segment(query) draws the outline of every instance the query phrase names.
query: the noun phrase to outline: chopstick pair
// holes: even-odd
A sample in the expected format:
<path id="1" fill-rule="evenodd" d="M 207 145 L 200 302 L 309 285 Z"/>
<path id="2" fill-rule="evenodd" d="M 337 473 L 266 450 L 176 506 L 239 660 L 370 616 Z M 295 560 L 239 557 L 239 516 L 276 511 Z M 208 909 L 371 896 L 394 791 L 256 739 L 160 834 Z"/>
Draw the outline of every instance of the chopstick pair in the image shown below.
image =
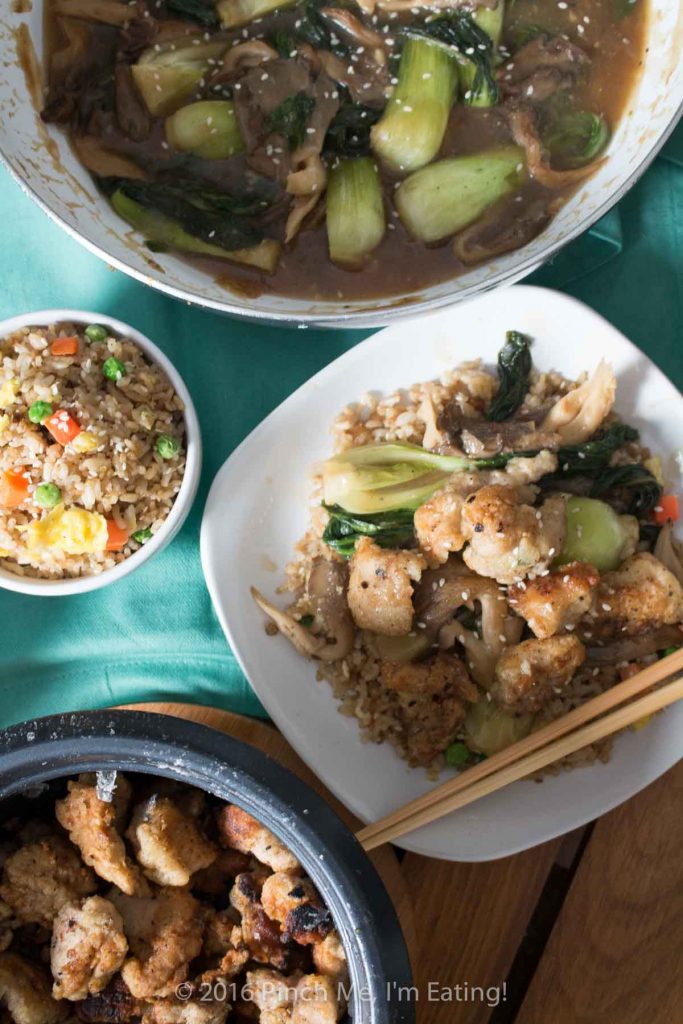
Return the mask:
<path id="1" fill-rule="evenodd" d="M 683 652 L 682 648 L 525 738 L 465 771 L 358 832 L 356 837 L 367 851 L 421 827 L 535 772 L 593 743 L 627 727 L 683 698 L 683 678 L 677 678 L 635 701 L 638 696 L 683 669 Z"/>

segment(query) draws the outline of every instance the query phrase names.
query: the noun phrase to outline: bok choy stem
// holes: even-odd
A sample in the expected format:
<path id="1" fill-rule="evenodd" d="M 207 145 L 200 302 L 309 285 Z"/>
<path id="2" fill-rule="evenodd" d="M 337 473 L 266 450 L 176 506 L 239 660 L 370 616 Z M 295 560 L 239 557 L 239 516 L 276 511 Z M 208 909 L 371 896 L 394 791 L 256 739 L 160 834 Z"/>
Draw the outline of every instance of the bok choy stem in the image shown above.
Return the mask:
<path id="1" fill-rule="evenodd" d="M 182 107 L 166 119 L 165 126 L 166 138 L 172 147 L 183 152 L 187 152 L 204 159 L 226 159 L 242 151 L 244 146 L 232 101 L 227 100 L 199 101 Z"/>
<path id="2" fill-rule="evenodd" d="M 431 243 L 445 239 L 473 223 L 494 203 L 513 192 L 522 182 L 525 172 L 524 152 L 519 147 L 507 145 L 472 155 L 443 159 L 417 171 L 402 182 L 395 194 L 395 202 L 402 222 L 412 236 L 421 241 Z"/>
<path id="3" fill-rule="evenodd" d="M 381 241 L 386 231 L 385 213 L 380 179 L 373 159 L 369 157 L 342 160 L 330 171 L 327 194 L 327 229 L 330 258 L 335 263 L 350 268 L 359 268 Z"/>
<path id="4" fill-rule="evenodd" d="M 381 118 L 371 131 L 371 140 L 374 151 L 386 167 L 396 174 L 409 173 L 429 163 L 437 154 L 443 140 L 458 80 L 458 66 L 456 58 L 450 47 L 432 39 L 408 35 L 401 57 L 398 74 L 398 83 Z"/>

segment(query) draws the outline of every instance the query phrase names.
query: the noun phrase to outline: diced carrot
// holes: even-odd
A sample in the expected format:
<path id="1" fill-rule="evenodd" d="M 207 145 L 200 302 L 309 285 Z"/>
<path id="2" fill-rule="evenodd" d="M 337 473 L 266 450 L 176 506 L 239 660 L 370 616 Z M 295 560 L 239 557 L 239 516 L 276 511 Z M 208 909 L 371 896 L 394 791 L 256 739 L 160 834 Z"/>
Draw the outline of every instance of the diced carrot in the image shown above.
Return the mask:
<path id="1" fill-rule="evenodd" d="M 68 356 L 78 354 L 79 342 L 77 336 L 59 337 L 51 344 L 50 349 L 52 355 L 57 356 Z"/>
<path id="2" fill-rule="evenodd" d="M 42 423 L 47 428 L 55 440 L 63 445 L 65 445 L 74 439 L 81 431 L 81 427 L 71 416 L 66 410 L 57 410 Z"/>
<path id="3" fill-rule="evenodd" d="M 680 509 L 678 497 L 675 495 L 663 495 L 659 500 L 653 514 L 655 523 L 664 527 L 668 521 L 675 523 L 680 519 Z"/>
<path id="4" fill-rule="evenodd" d="M 107 519 L 108 540 L 106 546 L 106 550 L 111 551 L 118 551 L 122 549 L 129 540 L 129 535 L 128 530 L 119 526 L 113 519 Z"/>
<path id="5" fill-rule="evenodd" d="M 28 490 L 30 481 L 25 467 L 7 469 L 0 476 L 0 506 L 7 508 L 15 508 L 22 504 L 28 498 Z"/>

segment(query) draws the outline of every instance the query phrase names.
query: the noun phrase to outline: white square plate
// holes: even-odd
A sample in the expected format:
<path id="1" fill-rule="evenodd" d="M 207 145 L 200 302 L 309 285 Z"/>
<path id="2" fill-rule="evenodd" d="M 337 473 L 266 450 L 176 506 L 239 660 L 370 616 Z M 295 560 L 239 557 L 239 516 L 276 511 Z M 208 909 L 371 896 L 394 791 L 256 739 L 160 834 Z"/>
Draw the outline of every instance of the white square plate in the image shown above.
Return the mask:
<path id="1" fill-rule="evenodd" d="M 307 527 L 311 466 L 331 454 L 330 423 L 338 411 L 370 390 L 386 392 L 437 376 L 460 362 L 479 357 L 492 366 L 509 328 L 534 337 L 533 356 L 537 369 L 557 369 L 570 378 L 594 367 L 602 356 L 614 366 L 618 379 L 617 410 L 626 421 L 640 428 L 643 442 L 662 455 L 669 488 L 680 490 L 680 448 L 683 435 L 683 398 L 649 359 L 610 324 L 581 303 L 559 293 L 522 285 L 488 294 L 478 300 L 413 321 L 397 323 L 368 339 L 318 373 L 266 418 L 226 461 L 212 485 L 202 524 L 201 549 L 204 572 L 220 623 L 249 681 L 280 730 L 321 780 L 364 822 L 371 822 L 432 787 L 423 771 L 406 767 L 389 746 L 362 743 L 355 720 L 340 715 L 327 683 L 315 682 L 316 665 L 301 658 L 284 638 L 266 636 L 263 616 L 249 595 L 251 584 L 273 599 L 294 546 Z M 598 763 L 534 783 L 522 781 L 405 837 L 398 845 L 427 856 L 466 861 L 483 861 L 515 853 L 582 825 L 624 801 L 665 772 L 683 755 L 683 702 L 655 719 L 647 728 L 620 736 L 608 765 Z"/>

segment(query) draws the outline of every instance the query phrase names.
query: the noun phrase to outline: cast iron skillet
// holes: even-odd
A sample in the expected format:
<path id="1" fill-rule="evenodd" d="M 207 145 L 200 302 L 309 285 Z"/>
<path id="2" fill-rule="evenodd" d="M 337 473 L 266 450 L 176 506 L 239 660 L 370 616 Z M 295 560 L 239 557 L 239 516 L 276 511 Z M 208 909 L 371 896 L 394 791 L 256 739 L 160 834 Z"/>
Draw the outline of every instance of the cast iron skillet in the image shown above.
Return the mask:
<path id="1" fill-rule="evenodd" d="M 290 772 L 253 747 L 211 729 L 168 716 L 127 711 L 98 711 L 51 716 L 16 725 L 0 733 L 0 800 L 22 794 L 25 799 L 40 792 L 48 781 L 85 771 L 114 769 L 158 775 L 191 784 L 225 800 L 237 803 L 275 832 L 300 860 L 331 911 L 347 953 L 351 976 L 350 1014 L 355 1024 L 414 1024 L 414 1002 L 406 995 L 412 983 L 406 947 L 393 906 L 373 865 L 346 826 L 321 798 Z"/>

